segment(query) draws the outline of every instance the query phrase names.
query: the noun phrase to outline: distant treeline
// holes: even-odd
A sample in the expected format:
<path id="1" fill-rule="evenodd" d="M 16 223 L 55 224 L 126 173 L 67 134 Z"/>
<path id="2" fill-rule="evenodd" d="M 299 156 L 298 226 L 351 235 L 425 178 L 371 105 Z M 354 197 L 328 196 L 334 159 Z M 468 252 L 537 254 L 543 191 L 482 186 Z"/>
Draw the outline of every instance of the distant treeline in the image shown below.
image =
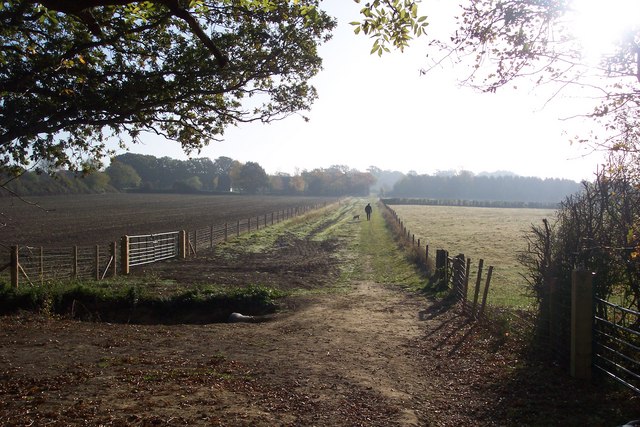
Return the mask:
<path id="1" fill-rule="evenodd" d="M 62 170 L 49 173 L 38 173 L 30 171 L 25 172 L 17 178 L 0 170 L 0 183 L 5 183 L 0 190 L 0 197 L 16 195 L 22 196 L 33 195 L 56 195 L 119 192 L 109 182 L 109 178 L 107 174 L 103 172 L 98 172 L 85 176 L 81 176 L 69 171 Z"/>
<path id="2" fill-rule="evenodd" d="M 440 206 L 482 207 L 505 208 L 521 208 L 544 209 L 557 209 L 560 203 L 526 202 L 487 201 L 471 200 L 449 199 L 431 199 L 409 198 L 383 198 L 382 201 L 387 205 L 415 205 Z"/>
<path id="3" fill-rule="evenodd" d="M 494 202 L 503 203 L 525 203 L 529 205 L 537 204 L 541 206 L 555 205 L 570 195 L 582 190 L 581 184 L 571 180 L 563 179 L 543 179 L 535 177 L 505 176 L 476 176 L 469 172 L 464 171 L 455 175 L 408 175 L 396 182 L 391 191 L 385 195 L 397 198 L 416 198 L 436 200 L 465 201 L 474 201 L 487 206 Z"/>
<path id="4" fill-rule="evenodd" d="M 5 183 L 0 190 L 0 196 L 17 195 L 42 195 L 95 193 L 125 191 L 148 192 L 209 193 L 221 194 L 228 193 L 315 196 L 367 196 L 375 179 L 369 172 L 362 172 L 343 166 L 332 166 L 328 168 L 319 168 L 294 175 L 284 174 L 268 175 L 256 161 L 243 163 L 227 157 L 221 157 L 213 161 L 208 158 L 181 160 L 164 157 L 128 153 L 112 158 L 109 166 L 104 170 L 97 171 L 85 176 L 64 170 L 35 172 L 23 171 L 22 175 L 15 179 L 7 172 L 0 171 L 0 183 Z"/>

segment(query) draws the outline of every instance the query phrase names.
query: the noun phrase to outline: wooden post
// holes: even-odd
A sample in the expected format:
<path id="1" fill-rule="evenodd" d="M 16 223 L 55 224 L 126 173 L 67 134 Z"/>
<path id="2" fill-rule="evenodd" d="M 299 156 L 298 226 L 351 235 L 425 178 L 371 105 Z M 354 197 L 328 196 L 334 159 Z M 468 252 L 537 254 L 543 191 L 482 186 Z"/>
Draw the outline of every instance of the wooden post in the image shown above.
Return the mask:
<path id="1" fill-rule="evenodd" d="M 214 242 L 214 233 L 213 235 L 214 228 L 212 224 L 210 227 L 210 249 L 213 248 Z"/>
<path id="2" fill-rule="evenodd" d="M 121 266 L 123 275 L 127 275 L 130 273 L 129 258 L 129 236 L 126 235 L 121 237 Z"/>
<path id="3" fill-rule="evenodd" d="M 417 247 L 420 248 L 420 242 L 421 244 L 420 239 L 421 238 L 418 238 L 417 241 Z"/>
<path id="4" fill-rule="evenodd" d="M 429 252 L 429 245 L 427 245 L 429 244 L 425 245 L 425 259 L 428 266 Z"/>
<path id="5" fill-rule="evenodd" d="M 557 278 L 553 277 L 545 279 L 545 284 L 548 288 L 548 306 L 546 310 L 543 308 L 541 311 L 543 316 L 545 312 L 549 312 L 545 319 L 542 319 L 544 327 L 548 328 L 550 343 L 550 354 L 554 356 L 554 350 L 560 348 L 561 344 L 561 317 L 558 284 Z"/>
<path id="6" fill-rule="evenodd" d="M 11 246 L 10 253 L 10 266 L 11 286 L 14 288 L 18 288 L 19 282 L 19 251 L 18 246 Z"/>
<path id="7" fill-rule="evenodd" d="M 78 277 L 78 247 L 76 244 L 72 249 L 72 278 L 75 278 L 74 279 Z"/>
<path id="8" fill-rule="evenodd" d="M 486 304 L 491 277 L 492 277 L 493 266 L 489 266 L 483 294 L 482 304 L 481 304 L 479 312 L 478 317 L 481 317 L 484 311 Z"/>
<path id="9" fill-rule="evenodd" d="M 458 254 L 453 260 L 453 284 L 452 289 L 457 300 L 461 300 L 463 297 L 464 286 L 465 276 L 464 278 L 465 270 L 465 258 L 464 254 Z"/>
<path id="10" fill-rule="evenodd" d="M 236 236 L 238 237 L 240 234 L 240 220 L 238 220 L 237 223 L 237 231 Z"/>
<path id="11" fill-rule="evenodd" d="M 98 281 L 100 280 L 100 250 L 99 245 L 95 245 L 95 280 Z"/>
<path id="12" fill-rule="evenodd" d="M 226 242 L 228 239 L 228 224 L 229 223 L 225 222 L 224 227 L 224 241 Z"/>
<path id="13" fill-rule="evenodd" d="M 260 217 L 258 215 L 256 218 L 256 230 L 259 230 L 260 226 L 259 221 Z"/>
<path id="14" fill-rule="evenodd" d="M 271 225 L 275 224 L 274 223 L 274 214 L 272 211 L 271 216 Z"/>
<path id="15" fill-rule="evenodd" d="M 178 258 L 181 259 L 186 259 L 187 257 L 187 234 L 185 230 L 180 230 L 178 236 Z"/>
<path id="16" fill-rule="evenodd" d="M 481 283 L 482 274 L 483 266 L 483 259 L 480 259 L 479 262 L 478 267 L 477 278 L 475 286 L 474 297 L 472 308 L 472 316 L 476 318 L 476 311 Z"/>
<path id="17" fill-rule="evenodd" d="M 571 375 L 576 378 L 583 379 L 590 379 L 592 369 L 592 331 L 593 319 L 592 306 L 593 302 L 592 289 L 592 273 L 583 269 L 578 270 L 574 270 L 572 274 L 572 295 L 571 299 L 572 303 L 571 324 Z"/>
<path id="18" fill-rule="evenodd" d="M 463 296 L 463 306 L 466 311 L 468 309 L 468 300 L 467 302 L 468 296 L 468 289 L 470 273 L 471 263 L 471 258 L 467 258 L 466 261 L 465 278 Z"/>
<path id="19" fill-rule="evenodd" d="M 437 249 L 436 252 L 436 269 L 435 276 L 436 280 L 437 290 L 443 290 L 448 288 L 448 276 L 447 272 L 448 268 L 448 254 L 446 250 Z"/>

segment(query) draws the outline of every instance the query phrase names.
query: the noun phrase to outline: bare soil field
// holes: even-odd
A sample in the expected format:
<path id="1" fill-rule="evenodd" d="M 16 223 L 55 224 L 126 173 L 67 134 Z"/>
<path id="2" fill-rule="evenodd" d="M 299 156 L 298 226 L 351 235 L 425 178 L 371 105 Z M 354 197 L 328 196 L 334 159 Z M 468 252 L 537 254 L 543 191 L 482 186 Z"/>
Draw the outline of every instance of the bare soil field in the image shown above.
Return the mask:
<path id="1" fill-rule="evenodd" d="M 308 215 L 271 237 L 272 245 L 259 251 L 243 251 L 239 245 L 229 245 L 182 262 L 159 264 L 138 273 L 158 282 L 167 281 L 185 286 L 210 281 L 231 284 L 261 283 L 294 292 L 282 302 L 281 310 L 257 323 L 153 325 L 86 322 L 29 313 L 0 317 L 0 424 L 11 426 L 41 425 L 168 426 L 488 426 L 539 425 L 614 426 L 639 416 L 640 398 L 599 383 L 590 384 L 573 380 L 560 369 L 539 362 L 521 335 L 467 320 L 456 308 L 443 305 L 405 288 L 401 278 L 386 279 L 370 274 L 380 264 L 393 271 L 390 255 L 396 248 L 376 211 L 371 222 L 352 219 L 365 204 L 353 201 Z M 373 242 L 388 249 L 385 255 L 372 252 Z"/>
<path id="2" fill-rule="evenodd" d="M 334 202 L 335 198 L 246 196 L 224 195 L 146 194 L 104 194 L 61 196 L 29 197 L 28 203 L 12 197 L 0 197 L 0 242 L 4 245 L 62 246 L 99 244 L 115 241 L 125 234 L 138 234 L 157 233 L 184 229 L 191 230 L 216 224 L 267 214 L 285 209 Z"/>

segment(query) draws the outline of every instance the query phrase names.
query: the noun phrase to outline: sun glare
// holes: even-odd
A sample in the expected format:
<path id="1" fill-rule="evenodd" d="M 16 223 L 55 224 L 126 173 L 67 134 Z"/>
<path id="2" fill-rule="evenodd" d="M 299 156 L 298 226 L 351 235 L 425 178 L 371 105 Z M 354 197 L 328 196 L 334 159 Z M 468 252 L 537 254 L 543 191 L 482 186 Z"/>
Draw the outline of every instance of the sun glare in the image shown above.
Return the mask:
<path id="1" fill-rule="evenodd" d="M 583 47 L 585 57 L 591 60 L 596 60 L 611 52 L 617 41 L 629 30 L 640 25 L 640 0 L 573 0 L 571 7 L 574 12 L 572 22 L 573 30 Z"/>

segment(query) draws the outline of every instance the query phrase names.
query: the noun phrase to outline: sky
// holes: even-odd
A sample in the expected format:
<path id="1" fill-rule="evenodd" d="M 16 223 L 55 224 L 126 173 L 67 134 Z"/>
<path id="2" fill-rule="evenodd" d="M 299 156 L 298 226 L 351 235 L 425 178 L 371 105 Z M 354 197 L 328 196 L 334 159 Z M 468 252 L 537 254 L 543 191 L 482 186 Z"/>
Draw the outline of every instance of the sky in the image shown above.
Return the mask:
<path id="1" fill-rule="evenodd" d="M 191 157 L 229 157 L 243 162 L 256 161 L 270 174 L 281 172 L 291 173 L 342 164 L 365 172 L 371 165 L 384 170 L 433 174 L 439 171 L 466 170 L 477 174 L 482 172 L 509 171 L 522 176 L 592 180 L 595 171 L 602 162 L 602 155 L 569 141 L 583 130 L 579 119 L 565 120 L 580 108 L 579 100 L 559 97 L 548 103 L 549 95 L 534 87 L 502 90 L 488 95 L 460 85 L 457 79 L 464 75 L 464 68 L 444 65 L 421 76 L 420 70 L 430 65 L 424 40 L 418 39 L 404 52 L 393 52 L 382 56 L 370 55 L 372 40 L 362 35 L 356 36 L 348 23 L 359 19 L 359 6 L 350 0 L 324 0 L 321 7 L 339 20 L 331 41 L 320 47 L 323 69 L 312 81 L 320 97 L 304 115 L 311 119 L 307 123 L 299 114 L 271 124 L 251 123 L 228 128 L 222 142 L 213 143 Z M 178 143 L 162 140 L 152 135 L 144 135 L 142 143 L 129 146 L 129 152 L 186 159 Z M 455 11 L 451 0 L 429 0 L 429 9 L 420 12 L 429 16 L 430 30 L 436 32 L 446 31 Z"/>

